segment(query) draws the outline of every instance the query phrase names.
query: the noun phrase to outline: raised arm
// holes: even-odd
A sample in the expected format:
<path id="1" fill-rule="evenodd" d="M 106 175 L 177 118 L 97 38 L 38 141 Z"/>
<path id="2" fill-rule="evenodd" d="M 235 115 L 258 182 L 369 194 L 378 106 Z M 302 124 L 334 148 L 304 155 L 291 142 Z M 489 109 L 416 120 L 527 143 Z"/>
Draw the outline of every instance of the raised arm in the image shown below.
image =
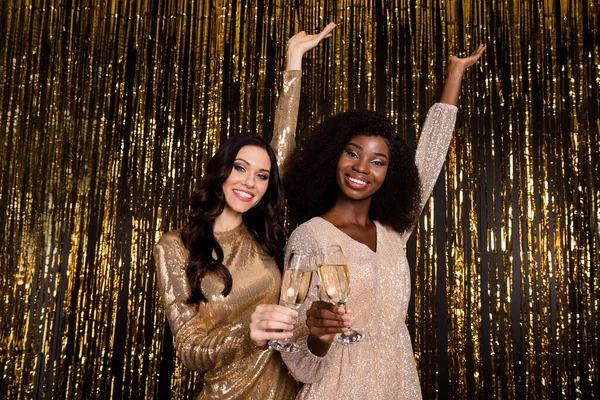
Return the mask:
<path id="1" fill-rule="evenodd" d="M 303 31 L 293 36 L 288 42 L 287 59 L 286 69 L 283 75 L 283 82 L 276 110 L 274 125 L 274 130 L 271 145 L 277 156 L 280 173 L 283 177 L 284 173 L 283 167 L 286 160 L 295 147 L 295 137 L 301 87 L 301 72 L 303 55 L 309 50 L 315 47 L 324 39 L 332 36 L 332 31 L 337 24 L 329 23 L 318 35 L 308 35 Z"/>
<path id="2" fill-rule="evenodd" d="M 486 47 L 482 44 L 469 57 L 461 58 L 454 56 L 449 57 L 448 62 L 446 79 L 440 100 L 441 103 L 457 106 L 458 102 L 462 78 L 465 71 L 467 69 L 471 66 L 478 63 Z"/>
<path id="3" fill-rule="evenodd" d="M 462 58 L 451 56 L 448 61 L 446 80 L 439 103 L 434 104 L 428 112 L 426 119 L 423 125 L 419 139 L 415 157 L 415 161 L 420 174 L 421 184 L 421 208 L 422 210 L 431 193 L 444 163 L 456 120 L 458 99 L 463 75 L 469 67 L 477 63 L 485 50 L 485 46 L 480 45 L 477 50 L 468 57 Z"/>

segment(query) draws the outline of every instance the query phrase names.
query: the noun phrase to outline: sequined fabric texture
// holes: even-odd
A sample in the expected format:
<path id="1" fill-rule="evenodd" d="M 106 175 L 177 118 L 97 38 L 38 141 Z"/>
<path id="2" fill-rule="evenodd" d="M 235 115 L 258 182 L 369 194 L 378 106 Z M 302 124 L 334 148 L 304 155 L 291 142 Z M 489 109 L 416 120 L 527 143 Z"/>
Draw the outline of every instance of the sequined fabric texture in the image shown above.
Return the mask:
<path id="1" fill-rule="evenodd" d="M 280 273 L 274 261 L 264 256 L 245 227 L 242 225 L 234 230 L 215 234 L 224 252 L 224 264 L 228 267 L 233 279 L 232 290 L 227 297 L 222 297 L 223 282 L 215 276 L 207 276 L 202 283 L 202 289 L 208 299 L 208 303 L 202 303 L 195 307 L 185 303 L 190 293 L 189 284 L 185 275 L 189 254 L 180 239 L 180 231 L 171 232 L 164 235 L 154 249 L 161 293 L 168 320 L 174 335 L 177 354 L 187 368 L 206 372 L 204 376 L 204 387 L 198 399 L 289 399 L 295 396 L 297 385 L 285 368 L 278 352 L 271 350 L 261 350 L 254 347 L 248 335 L 250 316 L 256 305 L 263 303 L 277 303 L 280 281 Z"/>
<path id="2" fill-rule="evenodd" d="M 278 301 L 281 275 L 274 261 L 261 255 L 257 245 L 245 227 L 241 226 L 231 231 L 214 234 L 224 250 L 224 263 L 232 274 L 233 282 L 231 293 L 226 297 L 221 296 L 224 283 L 212 275 L 203 280 L 202 289 L 210 301 L 199 305 L 196 309 L 184 303 L 191 291 L 185 273 L 189 255 L 180 238 L 180 231 L 171 232 L 163 236 L 155 248 L 155 255 L 162 299 L 174 337 L 178 355 L 186 367 L 194 370 L 207 371 L 204 376 L 204 387 L 199 399 L 284 399 L 293 398 L 297 390 L 297 384 L 287 372 L 279 353 L 272 350 L 260 351 L 255 348 L 248 335 L 250 316 L 258 304 L 274 304 Z M 283 78 L 283 85 L 276 111 L 274 134 L 271 144 L 276 152 L 281 165 L 294 146 L 296 119 L 299 102 L 301 71 L 285 71 Z"/>
<path id="3" fill-rule="evenodd" d="M 273 137 L 271 141 L 271 146 L 276 153 L 281 176 L 283 177 L 285 164 L 289 155 L 295 147 L 295 139 L 297 120 L 301 89 L 301 78 L 302 72 L 298 70 L 290 71 L 285 70 L 283 74 L 283 81 L 275 116 L 275 121 Z"/>
<path id="4" fill-rule="evenodd" d="M 295 377 L 306 384 L 299 395 L 298 399 L 420 399 L 422 395 L 406 319 L 411 287 L 411 276 L 404 248 L 410 232 L 400 234 L 376 221 L 377 245 L 375 253 L 365 245 L 353 239 L 322 218 L 317 217 L 299 226 L 292 234 L 286 248 L 287 254 L 292 249 L 314 250 L 331 245 L 340 245 L 347 259 L 351 285 L 348 307 L 353 311 L 353 328 L 366 335 L 359 344 L 347 346 L 333 345 L 327 355 L 320 357 L 314 356 L 306 346 L 308 330 L 305 324 L 306 312 L 312 302 L 319 299 L 318 278 L 314 274 L 309 297 L 301 307 L 295 327 L 296 340 L 301 346 L 301 352 L 294 354 L 283 354 L 284 360 Z M 416 153 L 416 162 L 421 178 L 423 207 L 442 167 L 453 131 L 457 110 L 454 106 L 438 103 L 431 108 L 426 119 Z"/>

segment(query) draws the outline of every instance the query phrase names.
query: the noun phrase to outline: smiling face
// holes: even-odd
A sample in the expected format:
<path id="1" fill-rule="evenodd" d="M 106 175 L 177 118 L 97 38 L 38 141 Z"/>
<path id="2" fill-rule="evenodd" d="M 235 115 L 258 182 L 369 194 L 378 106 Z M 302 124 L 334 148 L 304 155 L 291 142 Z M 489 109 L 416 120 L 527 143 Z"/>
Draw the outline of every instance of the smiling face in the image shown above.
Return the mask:
<path id="1" fill-rule="evenodd" d="M 338 161 L 336 178 L 341 194 L 350 199 L 359 200 L 371 198 L 379 189 L 383 183 L 387 173 L 389 161 L 389 148 L 384 138 L 379 136 L 372 136 L 360 135 L 354 137 L 350 140 Z"/>
<path id="2" fill-rule="evenodd" d="M 234 161 L 231 173 L 224 183 L 222 187 L 226 202 L 225 211 L 236 214 L 242 214 L 256 205 L 262 198 L 268 189 L 269 177 L 271 170 L 271 161 L 266 150 L 257 146 L 248 145 L 242 147 L 239 151 Z"/>

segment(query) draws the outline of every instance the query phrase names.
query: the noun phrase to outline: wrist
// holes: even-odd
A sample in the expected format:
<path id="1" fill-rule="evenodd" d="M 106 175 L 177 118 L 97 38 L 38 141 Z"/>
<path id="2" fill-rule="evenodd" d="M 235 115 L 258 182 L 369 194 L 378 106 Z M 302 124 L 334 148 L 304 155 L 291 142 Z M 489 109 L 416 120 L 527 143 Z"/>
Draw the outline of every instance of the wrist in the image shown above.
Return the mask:
<path id="1" fill-rule="evenodd" d="M 319 357 L 324 357 L 328 352 L 332 344 L 322 340 L 316 336 L 311 333 L 307 339 L 307 346 L 311 353 Z"/>
<path id="2" fill-rule="evenodd" d="M 263 351 L 267 349 L 268 347 L 268 342 L 266 341 L 254 342 L 256 341 L 251 340 L 251 347 L 256 351 Z"/>
<path id="3" fill-rule="evenodd" d="M 251 351 L 256 352 L 260 352 L 264 351 L 268 349 L 268 341 L 256 341 L 252 338 L 250 330 L 250 328 L 248 327 L 245 334 L 247 346 L 249 347 Z"/>
<path id="4" fill-rule="evenodd" d="M 287 56 L 287 61 L 286 70 L 301 70 L 302 68 L 302 62 L 303 54 L 301 53 L 288 51 Z"/>
<path id="5" fill-rule="evenodd" d="M 465 65 L 459 62 L 456 62 L 450 61 L 447 66 L 447 76 L 459 76 L 461 77 L 464 73 L 466 69 Z"/>

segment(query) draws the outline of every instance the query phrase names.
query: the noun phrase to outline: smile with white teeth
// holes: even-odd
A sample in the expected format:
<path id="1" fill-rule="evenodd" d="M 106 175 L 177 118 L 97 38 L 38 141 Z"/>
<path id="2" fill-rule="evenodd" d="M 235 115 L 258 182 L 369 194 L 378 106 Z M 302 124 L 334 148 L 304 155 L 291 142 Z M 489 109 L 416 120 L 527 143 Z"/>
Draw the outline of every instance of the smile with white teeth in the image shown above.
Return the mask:
<path id="1" fill-rule="evenodd" d="M 233 189 L 234 193 L 235 193 L 241 197 L 248 199 L 250 199 L 254 197 L 252 194 L 242 191 Z"/>
<path id="2" fill-rule="evenodd" d="M 363 186 L 367 185 L 367 182 L 362 180 L 357 179 L 350 176 L 347 177 L 349 181 L 355 184 Z"/>

